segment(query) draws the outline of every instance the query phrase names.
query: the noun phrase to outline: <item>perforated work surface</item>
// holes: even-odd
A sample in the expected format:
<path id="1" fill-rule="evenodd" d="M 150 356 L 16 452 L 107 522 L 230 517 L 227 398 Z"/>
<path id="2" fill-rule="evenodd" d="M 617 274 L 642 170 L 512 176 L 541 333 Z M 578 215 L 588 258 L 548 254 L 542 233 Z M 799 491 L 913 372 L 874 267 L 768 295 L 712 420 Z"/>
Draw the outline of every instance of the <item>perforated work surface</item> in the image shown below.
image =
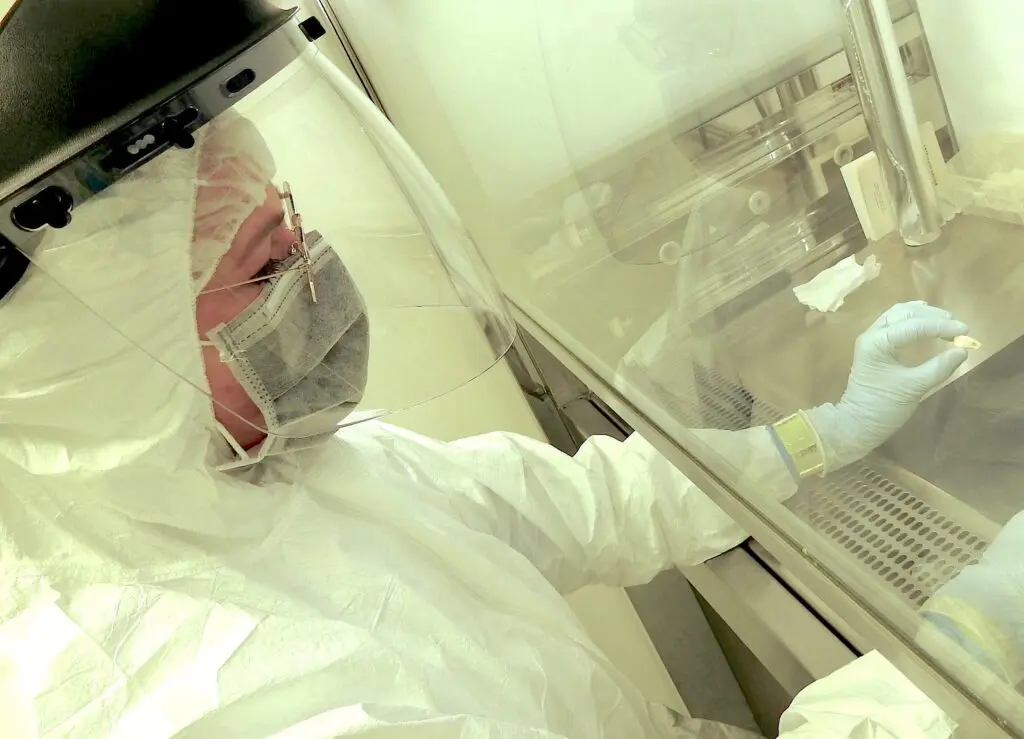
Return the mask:
<path id="1" fill-rule="evenodd" d="M 942 585 L 965 566 L 978 560 L 989 542 L 919 498 L 914 493 L 864 464 L 832 474 L 825 480 L 801 490 L 787 502 L 787 507 L 817 531 L 832 539 L 877 574 L 880 579 L 913 606 L 920 606 Z"/>
<path id="2" fill-rule="evenodd" d="M 888 586 L 913 607 L 919 607 L 942 585 L 965 566 L 978 560 L 990 542 L 952 517 L 951 512 L 940 510 L 882 472 L 862 462 L 837 472 L 818 482 L 806 482 L 785 504 L 794 514 L 849 553 L 858 561 L 877 574 L 880 582 Z M 736 430 L 771 423 L 782 415 L 714 371 L 700 368 L 697 397 L 682 398 L 661 387 L 656 395 L 689 426 Z"/>

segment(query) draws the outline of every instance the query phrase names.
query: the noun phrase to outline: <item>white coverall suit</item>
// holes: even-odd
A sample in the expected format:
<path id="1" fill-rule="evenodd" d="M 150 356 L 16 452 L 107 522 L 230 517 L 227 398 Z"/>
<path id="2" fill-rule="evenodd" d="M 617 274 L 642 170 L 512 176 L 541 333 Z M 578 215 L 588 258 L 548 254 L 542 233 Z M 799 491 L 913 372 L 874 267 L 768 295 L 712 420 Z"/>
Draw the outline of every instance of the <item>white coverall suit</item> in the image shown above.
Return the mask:
<path id="1" fill-rule="evenodd" d="M 167 153 L 161 174 L 138 177 L 131 198 L 99 196 L 76 216 L 90 237 L 40 257 L 53 282 L 34 270 L 0 308 L 0 699 L 4 737 L 103 739 L 175 737 L 384 738 L 392 739 L 718 737 L 747 736 L 741 731 L 695 722 L 675 727 L 597 650 L 560 595 L 590 583 L 629 585 L 646 582 L 665 568 L 696 564 L 739 543 L 745 533 L 639 437 L 622 444 L 594 438 L 572 459 L 541 443 L 501 433 L 444 445 L 373 421 L 347 429 L 323 447 L 267 460 L 246 478 L 213 470 L 218 445 L 203 373 L 190 281 L 191 205 L 196 152 Z M 932 737 L 947 721 L 918 690 L 885 664 L 870 663 L 815 686 L 786 713 L 784 737 Z M 737 433 L 713 432 L 713 446 L 781 497 L 794 488 L 790 473 L 764 428 Z M 111 331 L 91 310 L 67 310 L 64 290 L 122 312 L 126 331 L 145 333 L 164 356 L 182 360 L 176 376 Z"/>

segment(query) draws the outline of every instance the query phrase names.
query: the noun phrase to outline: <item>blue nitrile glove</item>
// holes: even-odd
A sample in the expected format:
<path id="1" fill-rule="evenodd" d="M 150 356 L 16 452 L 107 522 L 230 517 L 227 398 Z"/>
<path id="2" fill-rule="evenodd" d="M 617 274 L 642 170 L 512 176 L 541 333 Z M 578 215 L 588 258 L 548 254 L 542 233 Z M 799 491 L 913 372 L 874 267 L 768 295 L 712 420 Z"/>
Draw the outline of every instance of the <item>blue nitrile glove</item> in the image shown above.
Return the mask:
<path id="1" fill-rule="evenodd" d="M 918 301 L 894 305 L 857 339 L 851 373 L 846 391 L 837 405 L 827 404 L 807 411 L 807 416 L 821 440 L 825 459 L 825 472 L 831 472 L 860 459 L 884 443 L 908 421 L 926 395 L 949 379 L 967 357 L 967 350 L 950 348 L 919 366 L 909 367 L 900 363 L 896 354 L 900 349 L 920 339 L 953 339 L 967 333 L 968 327 L 946 311 Z"/>

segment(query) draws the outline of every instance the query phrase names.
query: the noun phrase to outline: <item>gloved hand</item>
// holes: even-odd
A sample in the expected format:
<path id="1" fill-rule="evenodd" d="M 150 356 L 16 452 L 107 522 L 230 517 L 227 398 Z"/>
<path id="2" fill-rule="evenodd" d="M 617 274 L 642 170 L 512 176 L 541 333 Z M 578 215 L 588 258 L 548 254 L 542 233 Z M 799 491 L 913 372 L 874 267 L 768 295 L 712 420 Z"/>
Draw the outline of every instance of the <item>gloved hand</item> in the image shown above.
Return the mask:
<path id="1" fill-rule="evenodd" d="M 947 381 L 967 357 L 967 350 L 952 347 L 919 366 L 907 367 L 898 360 L 897 351 L 918 340 L 927 338 L 951 340 L 967 333 L 968 327 L 944 310 L 917 301 L 894 305 L 857 339 L 851 373 L 846 391 L 837 405 L 827 404 L 807 411 L 807 415 L 822 442 L 826 472 L 833 471 L 860 459 L 885 442 L 907 422 L 928 392 Z"/>

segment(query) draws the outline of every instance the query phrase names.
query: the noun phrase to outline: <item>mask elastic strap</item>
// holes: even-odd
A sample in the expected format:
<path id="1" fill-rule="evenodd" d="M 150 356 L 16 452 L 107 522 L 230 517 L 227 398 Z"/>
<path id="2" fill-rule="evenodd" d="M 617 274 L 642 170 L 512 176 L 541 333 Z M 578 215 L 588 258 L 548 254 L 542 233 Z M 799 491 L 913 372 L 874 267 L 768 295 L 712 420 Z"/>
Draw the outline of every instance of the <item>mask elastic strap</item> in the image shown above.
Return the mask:
<path id="1" fill-rule="evenodd" d="M 200 339 L 199 341 L 201 348 L 214 348 L 218 353 L 218 357 L 220 361 L 226 364 L 231 362 L 233 358 L 226 353 L 223 347 L 208 339 Z"/>
<path id="2" fill-rule="evenodd" d="M 218 431 L 235 453 L 238 458 L 233 461 L 215 466 L 218 471 L 230 471 L 250 467 L 262 462 L 269 456 L 276 453 L 275 448 L 280 439 L 270 436 L 266 438 L 257 446 L 249 450 L 242 449 L 232 435 L 217 421 L 216 426 Z"/>
<path id="3" fill-rule="evenodd" d="M 248 452 L 241 447 L 233 436 L 220 422 L 216 422 L 216 428 L 223 438 L 229 445 L 237 456 L 242 459 L 248 458 Z"/>

